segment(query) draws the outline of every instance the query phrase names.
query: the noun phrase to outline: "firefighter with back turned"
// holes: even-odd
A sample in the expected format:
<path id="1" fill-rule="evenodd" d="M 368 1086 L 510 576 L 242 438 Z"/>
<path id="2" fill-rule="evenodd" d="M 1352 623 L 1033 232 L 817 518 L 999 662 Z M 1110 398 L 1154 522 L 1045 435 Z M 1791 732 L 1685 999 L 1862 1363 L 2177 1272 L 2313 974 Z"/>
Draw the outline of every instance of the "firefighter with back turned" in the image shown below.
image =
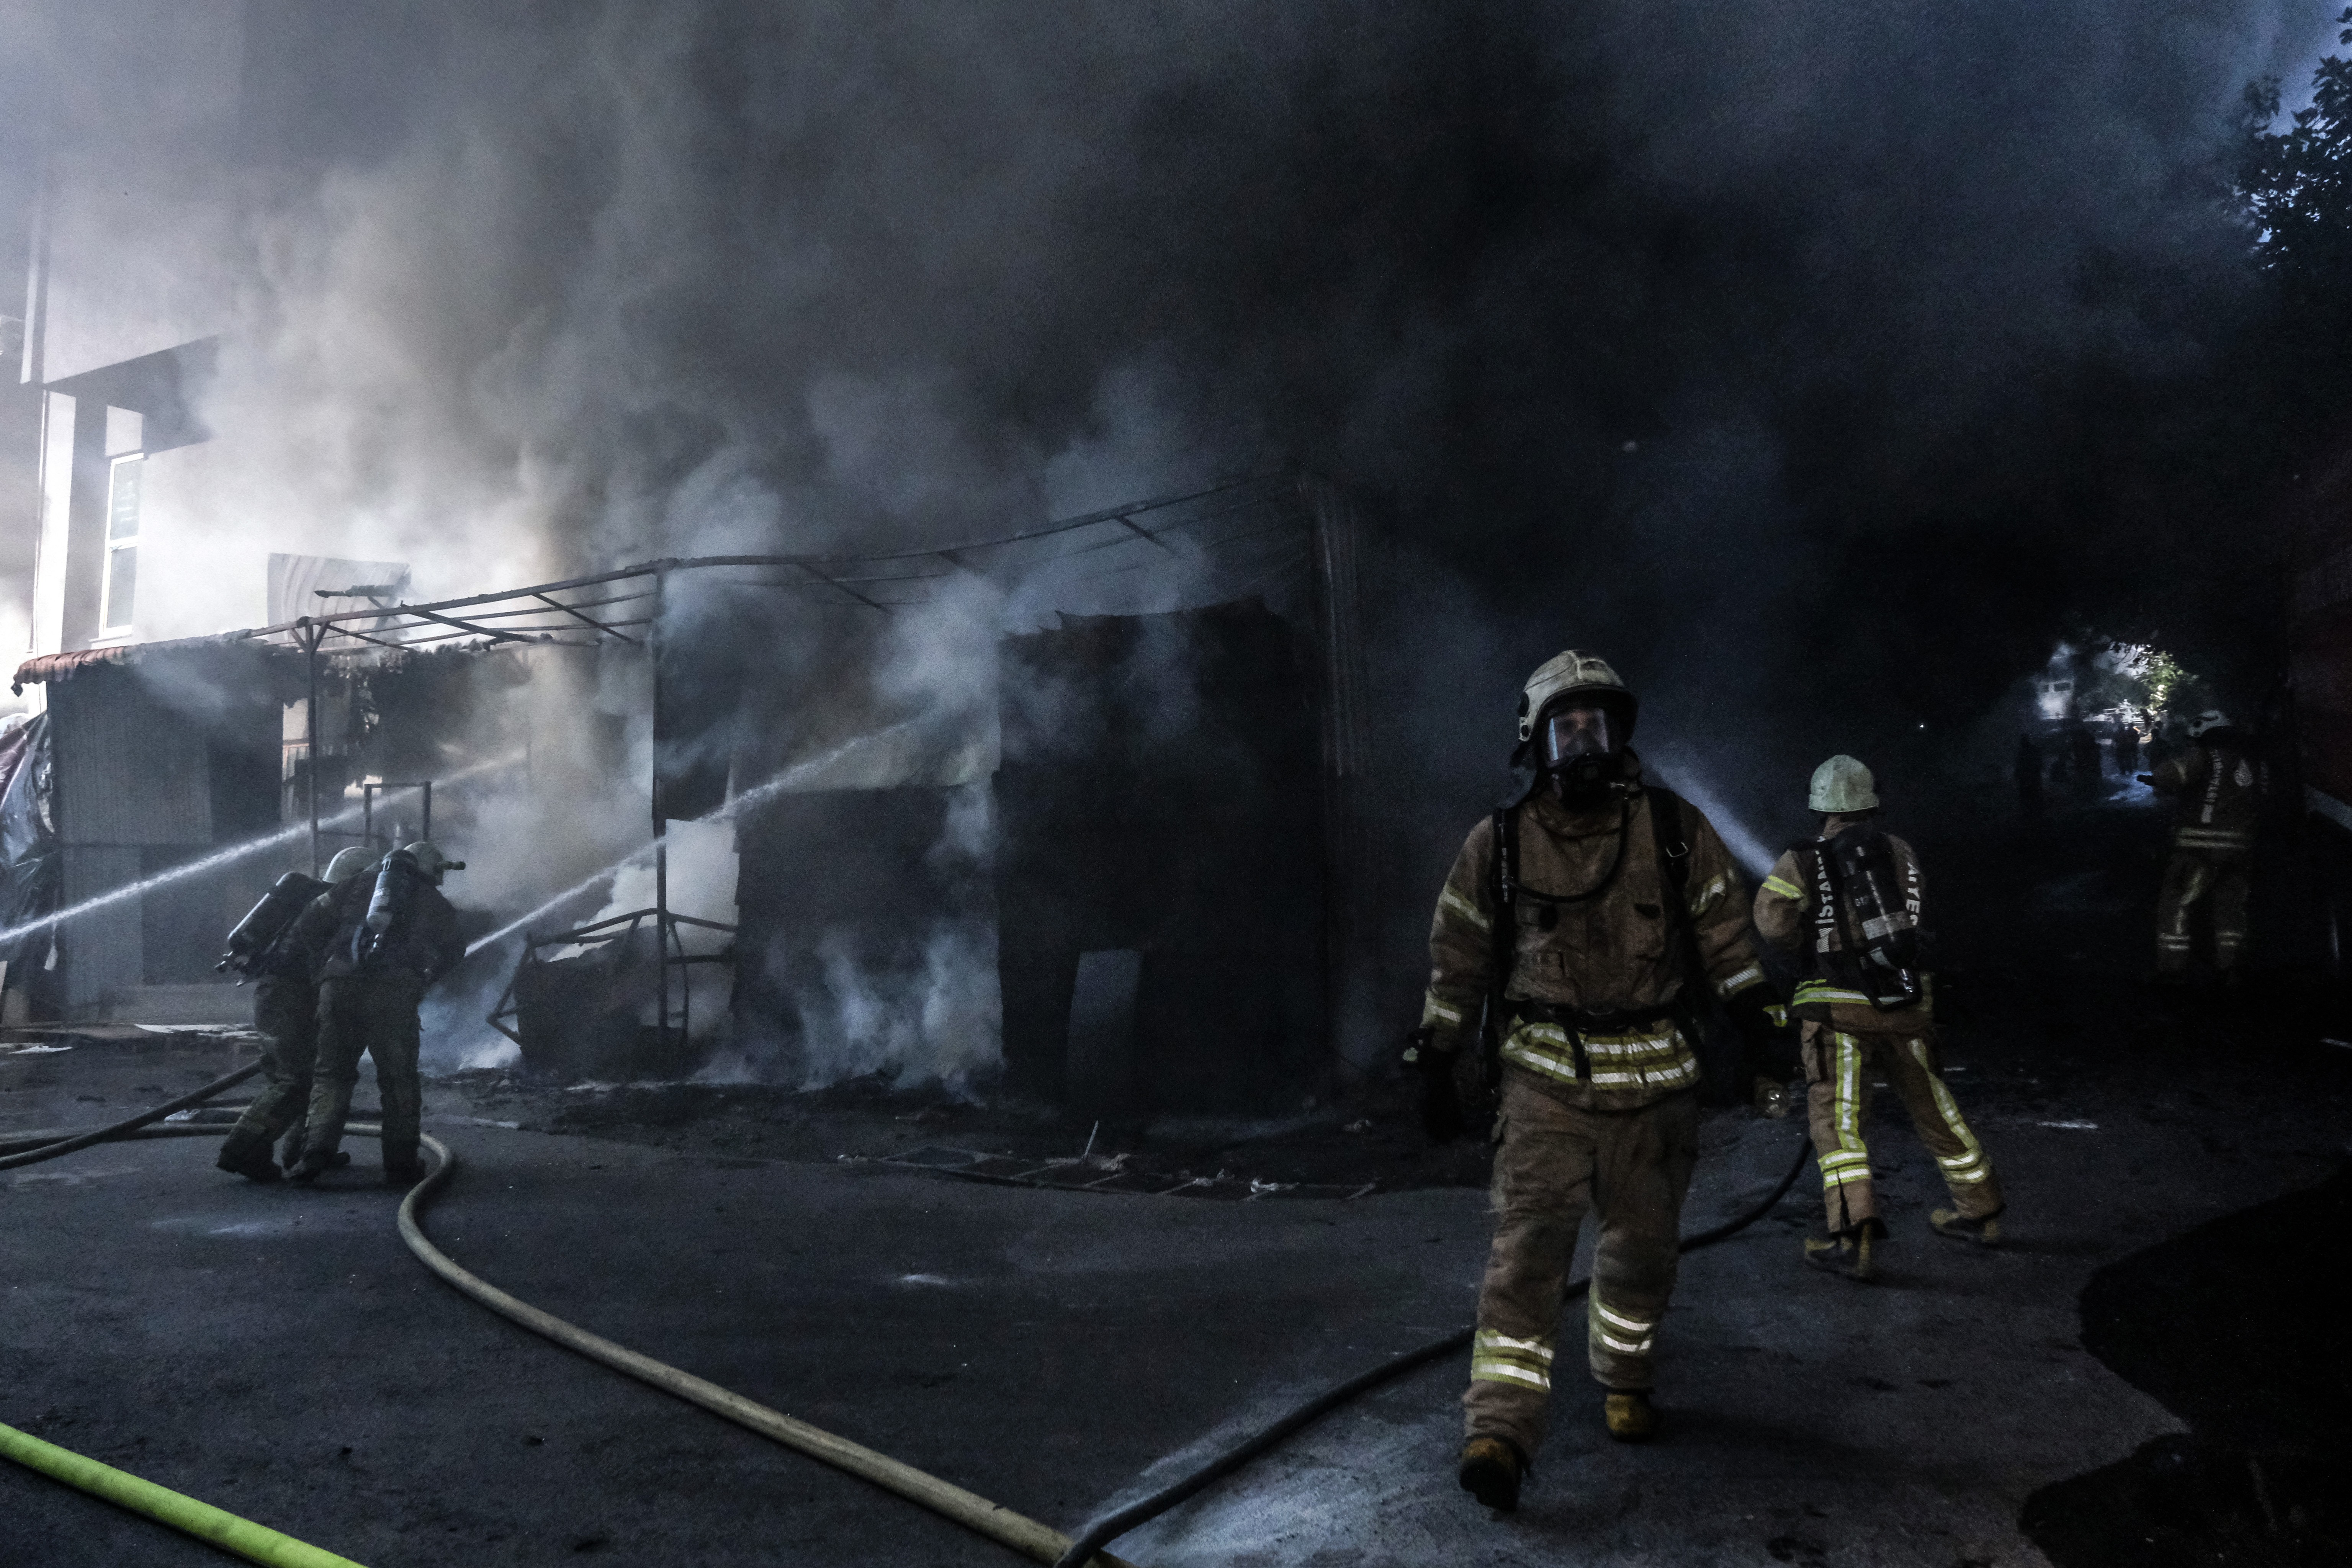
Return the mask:
<path id="1" fill-rule="evenodd" d="M 1432 927 L 1433 973 L 1410 1060 L 1420 1071 L 1424 1124 L 1441 1141 L 1463 1130 L 1455 1069 L 1480 1056 L 1482 1033 L 1500 1079 L 1492 1198 L 1496 1231 L 1479 1299 L 1458 1480 L 1483 1503 L 1510 1510 L 1544 1434 L 1568 1272 L 1585 1214 L 1597 1212 L 1600 1228 L 1585 1317 L 1589 1369 L 1604 1389 L 1605 1426 L 1620 1441 L 1654 1435 L 1653 1351 L 1676 1274 L 1681 1208 L 1696 1163 L 1699 1071 L 1696 1015 L 1718 999 L 1752 1040 L 1780 1032 L 1779 1008 L 1748 940 L 1746 893 L 1732 858 L 1703 814 L 1665 789 L 1644 787 L 1630 742 L 1638 709 L 1633 694 L 1598 656 L 1570 649 L 1537 669 L 1521 695 L 1515 763 L 1533 764 L 1533 780 L 1468 835 L 1440 894 Z"/>
<path id="2" fill-rule="evenodd" d="M 297 1181 L 311 1181 L 335 1163 L 362 1055 L 373 1058 L 382 1106 L 381 1146 L 385 1183 L 405 1187 L 422 1177 L 418 1007 L 427 987 L 464 957 L 457 914 L 438 889 L 446 871 L 464 868 L 427 841 L 390 853 L 373 878 L 356 878 L 314 905 L 304 918 L 331 923 L 320 968 L 318 1062 L 309 1110 L 305 1152 L 289 1174 Z"/>
<path id="3" fill-rule="evenodd" d="M 216 1162 L 219 1168 L 260 1182 L 277 1181 L 281 1173 L 270 1152 L 274 1141 L 296 1129 L 287 1154 L 289 1163 L 300 1154 L 299 1126 L 310 1098 L 317 1042 L 317 968 L 324 934 L 315 921 L 305 928 L 300 916 L 311 904 L 373 868 L 375 856 L 353 846 L 339 851 L 329 863 L 323 882 L 289 871 L 229 935 L 220 968 L 235 966 L 255 981 L 255 1029 L 263 1037 L 265 1087 L 242 1114 L 223 1144 Z"/>
<path id="4" fill-rule="evenodd" d="M 1811 780 L 1807 805 L 1820 816 L 1820 836 L 1782 854 L 1754 900 L 1754 923 L 1769 945 L 1797 956 L 1801 972 L 1791 1007 L 1809 1089 L 1811 1131 L 1823 1181 L 1827 1234 L 1804 1241 L 1805 1261 L 1861 1281 L 1874 1276 L 1874 1243 L 1883 1235 L 1864 1132 L 1871 1083 L 1881 1073 L 1895 1089 L 1948 1186 L 1953 1206 L 1930 1211 L 1929 1224 L 1946 1236 L 1989 1245 L 1998 1242 L 2004 1199 L 1990 1162 L 1942 1079 L 1928 987 L 1916 948 L 1925 903 L 1918 859 L 1910 844 L 1880 829 L 1874 777 L 1860 761 L 1841 753 L 1820 765 Z"/>
<path id="5" fill-rule="evenodd" d="M 2190 743 L 2139 780 L 2176 801 L 2171 851 L 2158 901 L 2156 975 L 2160 984 L 2185 980 L 2194 952 L 2194 912 L 2200 903 L 2210 910 L 2213 966 L 2225 984 L 2236 984 L 2246 942 L 2251 861 L 2262 809 L 2263 770 L 2244 736 L 2219 709 L 2207 709 L 2186 725 Z"/>

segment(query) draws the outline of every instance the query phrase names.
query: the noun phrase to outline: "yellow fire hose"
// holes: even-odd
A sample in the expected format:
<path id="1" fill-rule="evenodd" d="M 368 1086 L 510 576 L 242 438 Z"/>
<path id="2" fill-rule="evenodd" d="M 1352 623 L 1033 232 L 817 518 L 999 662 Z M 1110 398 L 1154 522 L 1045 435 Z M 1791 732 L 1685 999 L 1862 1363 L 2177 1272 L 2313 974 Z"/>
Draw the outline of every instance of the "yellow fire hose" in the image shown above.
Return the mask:
<path id="1" fill-rule="evenodd" d="M 475 1276 L 432 1245 L 418 1218 L 453 1173 L 456 1158 L 442 1142 L 426 1134 L 421 1141 L 436 1156 L 435 1169 L 405 1194 L 398 1213 L 399 1234 L 414 1254 L 446 1283 L 509 1320 L 557 1343 L 927 1509 L 1042 1563 L 1053 1564 L 1068 1551 L 1073 1538 L 954 1485 L 585 1331 L 521 1301 Z M 0 1455 L 272 1568 L 361 1568 L 343 1558 L 1 1425 Z M 117 1137 L 218 1135 L 218 1127 L 151 1126 L 142 1120 L 103 1132 Z M 51 1158 L 100 1141 L 88 1134 L 32 1152 Z M 1122 1559 L 1100 1551 L 1088 1561 L 1096 1568 L 1136 1568 Z M 380 1136 L 378 1127 L 352 1123 L 347 1133 Z M 216 1093 L 232 1079 L 210 1087 Z"/>
<path id="2" fill-rule="evenodd" d="M 267 1568 L 363 1568 L 361 1564 L 1 1424 L 0 1456 L 176 1529 Z"/>

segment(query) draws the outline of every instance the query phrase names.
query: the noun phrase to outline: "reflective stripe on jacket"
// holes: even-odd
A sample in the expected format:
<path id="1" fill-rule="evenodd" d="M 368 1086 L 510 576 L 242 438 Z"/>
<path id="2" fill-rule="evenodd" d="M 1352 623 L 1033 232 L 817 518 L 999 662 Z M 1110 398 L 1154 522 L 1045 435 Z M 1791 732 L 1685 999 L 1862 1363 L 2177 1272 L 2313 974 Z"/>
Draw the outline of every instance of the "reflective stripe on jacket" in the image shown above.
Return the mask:
<path id="1" fill-rule="evenodd" d="M 2209 746 L 2200 742 L 2168 761 L 2152 774 L 2154 790 L 2176 797 L 2176 816 L 2171 843 L 2174 847 L 2223 855 L 2249 853 L 2254 846 L 2261 808 L 2263 765 L 2231 745 Z"/>
<path id="2" fill-rule="evenodd" d="M 1756 894 L 1752 912 L 1755 927 L 1772 949 L 1793 955 L 1814 973 L 1797 983 L 1790 1015 L 1851 1032 L 1917 1032 L 1932 1013 L 1932 994 L 1910 1006 L 1883 1011 L 1875 1007 L 1868 996 L 1822 975 L 1804 952 L 1814 924 L 1814 898 L 1793 848 L 1780 855 Z M 1886 835 L 1900 882 L 1915 918 L 1924 922 L 1923 879 L 1916 853 L 1902 837 Z M 1832 838 L 1866 822 L 1865 816 L 1832 816 L 1824 822 L 1823 838 Z"/>
<path id="3" fill-rule="evenodd" d="M 1564 898 L 1607 885 L 1587 900 L 1549 904 L 1521 893 L 1511 922 L 1515 940 L 1504 996 L 1591 1014 L 1658 1013 L 1679 999 L 1684 983 L 1684 935 L 1665 916 L 1666 882 L 1645 793 L 1591 809 L 1570 810 L 1540 791 L 1518 808 L 1519 886 L 1535 893 Z M 1562 1099 L 1598 1109 L 1627 1109 L 1653 1102 L 1697 1082 L 1696 1055 L 1671 1018 L 1582 1034 L 1588 1076 L 1580 1079 L 1569 1031 L 1558 1022 L 1519 1018 L 1500 1045 L 1502 1058 Z M 1494 976 L 1496 905 L 1494 825 L 1487 817 L 1468 834 L 1437 900 L 1431 932 L 1432 974 L 1423 1015 L 1440 1050 L 1472 1048 Z M 1765 983 L 1748 933 L 1745 886 L 1728 851 L 1701 811 L 1683 801 L 1680 830 L 1666 835 L 1689 847 L 1684 897 L 1705 985 L 1717 997 Z M 1638 778 L 1638 762 L 1629 758 L 1628 778 Z"/>

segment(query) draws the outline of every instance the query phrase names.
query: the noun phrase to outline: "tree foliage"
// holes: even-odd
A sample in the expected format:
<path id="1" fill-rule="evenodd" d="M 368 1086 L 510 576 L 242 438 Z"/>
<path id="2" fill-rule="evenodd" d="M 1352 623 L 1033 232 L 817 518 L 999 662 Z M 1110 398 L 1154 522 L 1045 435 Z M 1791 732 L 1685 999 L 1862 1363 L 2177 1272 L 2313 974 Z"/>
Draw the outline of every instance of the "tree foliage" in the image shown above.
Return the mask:
<path id="1" fill-rule="evenodd" d="M 2242 141 L 2237 190 L 2252 234 L 2252 258 L 2270 289 L 2271 324 L 2254 346 L 2255 399 L 2276 422 L 2285 467 L 2297 468 L 2320 447 L 2340 442 L 2352 415 L 2352 61 L 2330 55 L 2315 68 L 2313 101 L 2278 130 L 2279 85 L 2274 79 L 2248 89 L 2248 130 Z M 2352 43 L 2352 6 L 2339 15 L 2339 43 Z"/>
<path id="2" fill-rule="evenodd" d="M 2334 287 L 2339 293 L 2352 256 L 2352 62 L 2331 56 L 2317 64 L 2312 105 L 2295 113 L 2286 130 L 2269 130 L 2280 109 L 2277 81 L 2258 84 L 2248 92 L 2253 127 L 2247 140 L 2239 189 L 2256 230 L 2255 250 L 2264 269 L 2294 289 Z M 2339 43 L 2352 43 L 2352 26 L 2339 34 Z M 2338 16 L 2338 25 L 2352 24 L 2352 7 Z"/>

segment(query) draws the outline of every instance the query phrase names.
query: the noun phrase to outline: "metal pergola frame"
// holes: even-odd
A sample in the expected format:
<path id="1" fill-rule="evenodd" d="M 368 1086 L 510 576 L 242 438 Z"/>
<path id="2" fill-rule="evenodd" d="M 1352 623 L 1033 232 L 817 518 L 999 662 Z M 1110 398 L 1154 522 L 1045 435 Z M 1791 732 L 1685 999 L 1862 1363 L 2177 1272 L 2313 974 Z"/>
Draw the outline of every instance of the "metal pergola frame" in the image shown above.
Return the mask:
<path id="1" fill-rule="evenodd" d="M 220 641 L 247 641 L 299 650 L 305 655 L 308 694 L 303 743 L 313 875 L 320 870 L 322 839 L 317 746 L 322 660 L 342 658 L 361 662 L 473 641 L 485 647 L 592 647 L 615 643 L 646 648 L 651 666 L 651 721 L 658 738 L 663 710 L 659 626 L 669 580 L 679 573 L 755 572 L 759 576 L 720 580 L 725 585 L 799 594 L 832 605 L 883 613 L 929 604 L 943 584 L 973 578 L 1009 582 L 1056 561 L 1095 555 L 1088 576 L 1115 574 L 1288 531 L 1314 536 L 1330 532 L 1329 500 L 1322 487 L 1292 472 L 1252 476 L 1065 519 L 1032 530 L 953 545 L 856 554 L 789 553 L 667 557 L 559 581 L 419 604 L 374 600 L 369 607 L 313 616 L 230 635 Z M 525 933 L 526 952 L 652 913 L 663 932 L 657 1005 L 663 1039 L 670 1027 L 670 980 L 668 950 L 677 923 L 709 924 L 670 913 L 667 902 L 667 850 L 656 742 L 650 786 L 656 895 L 653 909 L 546 940 Z M 1356 742 L 1344 732 L 1326 736 L 1327 773 L 1350 772 Z M 1341 670 L 1339 639 L 1354 630 L 1333 620 L 1327 608 L 1318 629 L 1335 675 Z M 1313 554 L 1329 600 L 1332 574 L 1328 539 Z M 1352 719 L 1352 707 L 1341 703 L 1333 713 Z M 351 597 L 350 588 L 321 596 Z"/>

